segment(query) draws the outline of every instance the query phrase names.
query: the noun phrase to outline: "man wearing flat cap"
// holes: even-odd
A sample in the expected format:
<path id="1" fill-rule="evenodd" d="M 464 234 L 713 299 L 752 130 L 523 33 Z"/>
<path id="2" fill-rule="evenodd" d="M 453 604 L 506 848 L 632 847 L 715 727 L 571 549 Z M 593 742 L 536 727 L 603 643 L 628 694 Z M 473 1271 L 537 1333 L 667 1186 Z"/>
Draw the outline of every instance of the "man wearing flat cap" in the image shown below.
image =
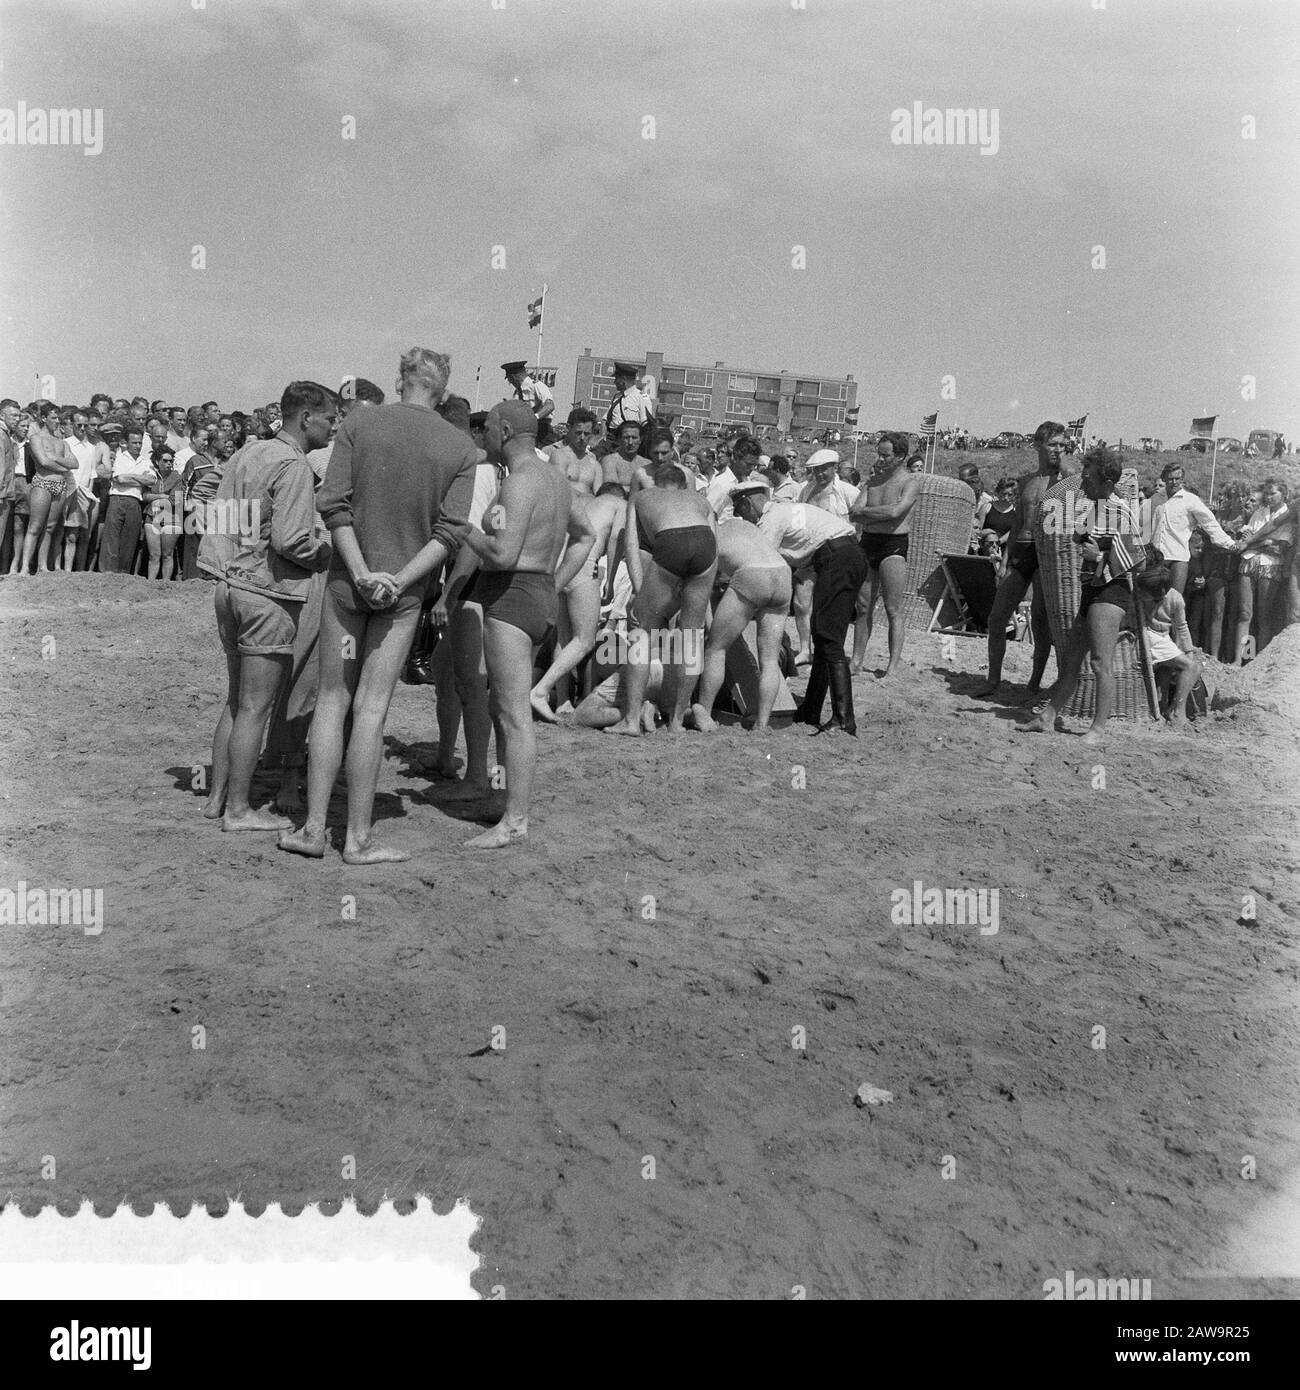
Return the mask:
<path id="1" fill-rule="evenodd" d="M 636 384 L 643 368 L 627 362 L 615 362 L 614 369 L 616 395 L 606 415 L 606 437 L 614 438 L 623 422 L 636 423 L 640 428 L 641 442 L 639 452 L 643 457 L 650 458 L 650 427 L 655 414 L 653 401 Z"/>
<path id="2" fill-rule="evenodd" d="M 555 405 L 552 393 L 548 387 L 529 373 L 525 360 L 502 363 L 502 369 L 514 392 L 515 398 L 523 401 L 530 406 L 539 422 L 549 417 L 554 411 Z"/>

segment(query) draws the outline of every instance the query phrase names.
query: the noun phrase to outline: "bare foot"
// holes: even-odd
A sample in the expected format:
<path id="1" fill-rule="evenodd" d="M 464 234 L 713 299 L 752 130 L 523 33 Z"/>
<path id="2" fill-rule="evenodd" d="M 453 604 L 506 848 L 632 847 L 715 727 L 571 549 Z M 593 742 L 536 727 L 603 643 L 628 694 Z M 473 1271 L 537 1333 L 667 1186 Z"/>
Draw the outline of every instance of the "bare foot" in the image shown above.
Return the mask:
<path id="1" fill-rule="evenodd" d="M 220 819 L 224 813 L 226 795 L 223 789 L 219 794 L 215 791 L 211 792 L 206 802 L 202 813 L 205 818 L 212 819 Z"/>
<path id="2" fill-rule="evenodd" d="M 643 701 L 641 712 L 641 728 L 644 733 L 655 733 L 657 726 L 657 710 L 652 701 Z"/>
<path id="3" fill-rule="evenodd" d="M 639 717 L 633 721 L 625 717 L 615 724 L 605 728 L 603 732 L 610 734 L 619 734 L 631 736 L 640 736 L 644 731 Z"/>
<path id="4" fill-rule="evenodd" d="M 323 858 L 326 844 L 326 833 L 323 828 L 316 830 L 305 825 L 301 830 L 282 833 L 278 838 L 277 845 L 279 849 L 313 858 Z"/>
<path id="5" fill-rule="evenodd" d="M 1023 724 L 1015 726 L 1017 732 L 1024 733 L 1045 733 L 1054 731 L 1054 722 L 1047 711 L 1037 715 L 1031 720 Z"/>
<path id="6" fill-rule="evenodd" d="M 812 666 L 812 657 L 810 654 L 800 653 L 796 656 L 795 663 L 795 667 Z"/>
<path id="7" fill-rule="evenodd" d="M 1103 731 L 1091 728 L 1081 737 L 1081 742 L 1088 745 L 1093 746 L 1101 745 L 1104 741 L 1104 736 Z"/>
<path id="8" fill-rule="evenodd" d="M 464 847 L 478 849 L 493 849 L 524 840 L 527 836 L 528 825 L 527 818 L 512 818 L 507 816 L 488 830 L 464 842 Z"/>
<path id="9" fill-rule="evenodd" d="M 549 723 L 558 723 L 557 715 L 550 708 L 546 695 L 540 693 L 534 688 L 529 697 L 531 706 L 535 716 Z"/>
<path id="10" fill-rule="evenodd" d="M 701 704 L 695 703 L 690 706 L 696 729 L 703 733 L 712 733 L 718 726 Z"/>
<path id="11" fill-rule="evenodd" d="M 465 779 L 446 789 L 438 788 L 436 794 L 433 788 L 429 788 L 429 794 L 441 802 L 455 802 L 479 800 L 489 796 L 493 790 L 487 782 L 479 782 Z"/>
<path id="12" fill-rule="evenodd" d="M 1171 715 L 1168 721 L 1168 725 L 1171 731 L 1182 732 L 1186 732 L 1188 727 L 1189 722 L 1185 713 L 1175 716 Z"/>
<path id="13" fill-rule="evenodd" d="M 376 844 L 371 836 L 364 841 L 346 842 L 342 856 L 344 862 L 351 865 L 367 865 L 406 861 L 411 857 L 408 853 L 389 847 Z"/>
<path id="14" fill-rule="evenodd" d="M 865 658 L 861 659 L 855 659 L 850 666 L 851 675 L 857 675 L 862 674 L 865 670 Z"/>
<path id="15" fill-rule="evenodd" d="M 222 819 L 222 831 L 272 831 L 292 829 L 292 821 L 285 817 L 277 815 L 266 808 L 250 808 L 246 812 L 238 813 L 226 812 Z"/>
<path id="16" fill-rule="evenodd" d="M 665 726 L 668 732 L 678 734 L 685 732 L 686 728 L 683 715 L 682 717 L 672 717 L 668 719 Z"/>

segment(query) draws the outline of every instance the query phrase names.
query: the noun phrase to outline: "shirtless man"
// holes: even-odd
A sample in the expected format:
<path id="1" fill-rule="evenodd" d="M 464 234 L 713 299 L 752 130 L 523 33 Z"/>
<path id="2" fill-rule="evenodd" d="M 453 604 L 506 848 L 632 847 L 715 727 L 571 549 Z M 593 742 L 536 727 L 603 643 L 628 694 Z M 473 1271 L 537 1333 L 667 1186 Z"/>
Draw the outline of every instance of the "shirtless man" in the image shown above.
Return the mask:
<path id="1" fill-rule="evenodd" d="M 906 445 L 899 447 L 898 437 L 886 435 L 879 441 L 876 467 L 867 479 L 858 501 L 850 508 L 850 520 L 864 523 L 860 543 L 867 561 L 870 590 L 866 601 L 858 600 L 852 673 L 863 671 L 877 601 L 883 595 L 889 630 L 889 662 L 884 676 L 894 674 L 901 660 L 905 634 L 900 612 L 906 586 L 911 511 L 920 492 L 922 477 L 908 470 Z"/>
<path id="2" fill-rule="evenodd" d="M 59 408 L 54 402 L 45 402 L 38 410 L 39 428 L 28 438 L 28 449 L 33 465 L 30 487 L 30 515 L 23 545 L 21 573 L 31 573 L 40 548 L 40 572 L 50 572 L 52 567 L 51 547 L 69 491 L 74 490 L 77 461 L 63 436 Z"/>
<path id="3" fill-rule="evenodd" d="M 595 423 L 594 413 L 582 407 L 575 407 L 568 416 L 566 434 L 563 442 L 552 446 L 549 455 L 552 463 L 563 471 L 575 490 L 593 498 L 605 481 L 601 462 L 589 451 L 588 446 Z"/>
<path id="4" fill-rule="evenodd" d="M 1034 591 L 1031 612 L 1031 628 L 1033 639 L 1033 664 L 1027 692 L 1038 693 L 1052 647 L 1050 626 L 1040 583 L 1034 582 L 1039 566 L 1034 534 L 1045 494 L 1065 473 L 1062 463 L 1067 441 L 1065 425 L 1054 421 L 1045 421 L 1035 430 L 1034 441 L 1038 458 L 1038 472 L 1021 480 L 1007 554 L 1005 573 L 997 590 L 988 621 L 988 649 L 989 669 L 987 682 L 974 692 L 974 698 L 989 698 L 1000 689 L 1007 638 L 1006 628 L 1032 582 Z"/>
<path id="5" fill-rule="evenodd" d="M 536 748 L 530 697 L 534 648 L 544 639 L 558 612 L 557 590 L 564 590 L 587 561 L 596 537 L 583 504 L 560 471 L 538 459 L 535 448 L 537 421 L 530 407 L 522 401 L 503 401 L 489 413 L 485 434 L 489 457 L 500 461 L 507 471 L 496 503 L 485 517 L 489 532 L 470 528 L 465 540 L 484 563 L 474 583 L 474 599 L 483 605 L 485 652 L 493 713 L 505 742 L 506 806 L 500 822 L 465 843 L 468 848 L 495 849 L 525 838 L 536 763 Z"/>
<path id="6" fill-rule="evenodd" d="M 547 722 L 557 722 L 557 715 L 550 709 L 549 697 L 553 688 L 571 672 L 594 650 L 602 603 L 600 576 L 600 558 L 606 558 L 606 596 L 612 587 L 616 554 L 626 514 L 626 505 L 618 484 L 603 484 L 593 499 L 579 493 L 579 501 L 584 505 L 595 537 L 590 549 L 590 563 L 585 562 L 575 577 L 560 595 L 558 630 L 562 645 L 547 671 L 532 689 L 530 699 L 534 713 Z"/>
<path id="7" fill-rule="evenodd" d="M 604 481 L 617 483 L 623 490 L 626 497 L 632 490 L 632 485 L 638 469 L 645 462 L 638 456 L 641 445 L 641 426 L 632 421 L 626 421 L 618 427 L 616 451 L 605 456 L 601 463 Z"/>
<path id="8" fill-rule="evenodd" d="M 772 544 L 750 522 L 734 517 L 717 527 L 718 577 L 728 581 L 727 590 L 717 605 L 707 639 L 698 702 L 691 707 L 695 728 L 708 734 L 717 727 L 710 714 L 724 679 L 727 652 L 751 621 L 757 621 L 759 664 L 759 700 L 754 729 L 766 733 L 781 679 L 779 656 L 792 593 L 792 574 L 789 566 Z M 757 482 L 741 486 L 761 490 Z"/>
<path id="9" fill-rule="evenodd" d="M 640 714 L 649 673 L 649 646 L 656 633 L 666 630 L 673 615 L 679 613 L 680 659 L 669 663 L 665 679 L 665 702 L 671 711 L 667 727 L 680 733 L 695 678 L 683 679 L 692 654 L 702 651 L 704 626 L 717 565 L 716 520 L 704 495 L 688 485 L 679 466 L 667 461 L 655 469 L 653 489 L 634 491 L 627 502 L 626 541 L 628 570 L 636 597 L 631 612 L 627 660 L 627 716 L 608 731 L 635 736 L 643 732 Z"/>

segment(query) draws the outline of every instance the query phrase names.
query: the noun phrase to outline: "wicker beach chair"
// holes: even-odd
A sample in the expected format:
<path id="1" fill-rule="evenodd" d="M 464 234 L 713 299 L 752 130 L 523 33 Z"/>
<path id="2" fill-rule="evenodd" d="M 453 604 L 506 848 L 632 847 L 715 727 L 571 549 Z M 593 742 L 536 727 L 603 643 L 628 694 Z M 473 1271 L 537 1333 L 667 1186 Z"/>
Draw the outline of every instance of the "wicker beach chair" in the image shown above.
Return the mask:
<path id="1" fill-rule="evenodd" d="M 1069 528 L 1045 527 L 1042 517 L 1052 511 L 1051 503 L 1068 510 L 1074 497 L 1081 495 L 1081 482 L 1076 475 L 1061 480 L 1045 494 L 1043 512 L 1034 532 L 1040 564 L 1036 581 L 1042 585 L 1058 672 L 1065 639 L 1078 611 L 1082 588 L 1080 576 L 1081 556 Z M 1132 626 L 1134 617 L 1131 603 L 1114 653 L 1113 670 L 1117 681 L 1113 717 L 1143 721 L 1150 717 L 1136 634 Z M 1090 657 L 1084 663 L 1080 681 L 1063 713 L 1086 718 L 1093 716 L 1096 686 Z M 1117 489 L 1118 494 L 1137 505 L 1139 484 L 1135 470 L 1125 470 Z"/>
<path id="2" fill-rule="evenodd" d="M 906 590 L 903 602 L 903 619 L 906 628 L 927 631 L 948 590 L 939 555 L 951 553 L 965 554 L 968 550 L 975 513 L 975 499 L 968 485 L 945 475 L 923 474 L 919 497 L 912 508 Z"/>

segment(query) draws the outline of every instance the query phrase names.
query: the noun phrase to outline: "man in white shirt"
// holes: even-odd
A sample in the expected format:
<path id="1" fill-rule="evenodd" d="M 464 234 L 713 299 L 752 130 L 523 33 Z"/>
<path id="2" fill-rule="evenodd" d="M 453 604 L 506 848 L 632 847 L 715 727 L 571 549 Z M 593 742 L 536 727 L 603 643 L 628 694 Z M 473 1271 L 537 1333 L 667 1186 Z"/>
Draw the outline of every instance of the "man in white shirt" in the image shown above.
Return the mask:
<path id="1" fill-rule="evenodd" d="M 169 408 L 167 415 L 169 427 L 165 442 L 173 449 L 178 464 L 183 450 L 187 447 L 189 432 L 187 414 L 184 408 L 178 406 Z"/>
<path id="2" fill-rule="evenodd" d="M 648 427 L 653 421 L 655 414 L 654 402 L 637 387 L 636 383 L 642 369 L 630 363 L 616 362 L 614 368 L 616 396 L 606 416 L 606 434 L 613 438 L 622 424 L 627 420 L 641 426 L 640 444 L 647 457 L 650 440 L 650 431 Z"/>
<path id="3" fill-rule="evenodd" d="M 1171 463 L 1163 469 L 1161 477 L 1166 498 L 1156 513 L 1152 537 L 1152 545 L 1162 553 L 1171 573 L 1171 587 L 1182 595 L 1186 585 L 1190 555 L 1190 537 L 1194 528 L 1202 531 L 1216 547 L 1227 550 L 1232 547 L 1233 541 L 1221 527 L 1210 508 L 1195 494 L 1185 490 L 1183 486 L 1184 471 L 1181 465 Z"/>
<path id="4" fill-rule="evenodd" d="M 522 400 L 530 406 L 539 422 L 554 414 L 555 405 L 552 393 L 546 385 L 535 378 L 528 372 L 526 360 L 518 360 L 502 364 L 502 369 L 516 399 Z"/>
<path id="5" fill-rule="evenodd" d="M 858 499 L 859 491 L 836 474 L 841 459 L 834 449 L 823 449 L 816 452 L 809 458 L 807 466 L 810 476 L 799 497 L 800 502 L 818 508 L 838 517 L 847 518 L 851 507 Z"/>
<path id="6" fill-rule="evenodd" d="M 708 481 L 706 489 L 706 499 L 719 521 L 730 519 L 734 514 L 732 491 L 741 481 L 732 470 L 729 461 L 725 466 L 714 472 Z"/>
<path id="7" fill-rule="evenodd" d="M 143 486 L 158 483 L 157 473 L 142 456 L 142 434 L 137 426 L 131 424 L 126 433 L 126 447 L 117 453 L 111 466 L 111 480 L 100 557 L 100 570 L 104 573 L 131 573 L 142 528 Z"/>
<path id="8" fill-rule="evenodd" d="M 71 419 L 73 434 L 65 441 L 78 464 L 71 477 L 70 490 L 66 498 L 63 520 L 64 571 L 85 570 L 89 533 L 95 502 L 93 491 L 96 464 L 99 453 L 96 443 L 87 436 L 88 416 L 84 410 L 74 410 Z"/>
<path id="9" fill-rule="evenodd" d="M 811 617 L 813 660 L 805 695 L 794 721 L 813 725 L 819 732 L 831 727 L 856 736 L 849 663 L 845 650 L 846 631 L 853 620 L 857 595 L 867 575 L 867 564 L 851 522 L 808 504 L 771 501 L 763 483 L 755 480 L 740 484 L 733 495 L 738 518 L 753 522 L 795 572 L 809 564 L 815 572 Z M 828 687 L 831 693 L 832 715 L 829 725 L 822 726 L 821 715 Z"/>

